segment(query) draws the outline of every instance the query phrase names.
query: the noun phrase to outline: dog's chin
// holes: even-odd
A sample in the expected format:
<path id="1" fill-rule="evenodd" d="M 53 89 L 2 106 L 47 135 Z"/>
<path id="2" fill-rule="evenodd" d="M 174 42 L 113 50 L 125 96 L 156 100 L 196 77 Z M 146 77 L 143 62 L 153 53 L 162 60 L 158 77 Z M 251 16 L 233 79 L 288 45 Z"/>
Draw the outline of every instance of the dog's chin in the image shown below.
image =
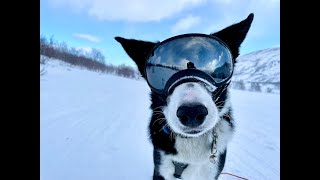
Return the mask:
<path id="1" fill-rule="evenodd" d="M 179 128 L 179 130 L 175 131 L 174 132 L 182 137 L 198 137 L 202 135 L 203 135 L 209 131 L 210 130 L 195 128 Z"/>
<path id="2" fill-rule="evenodd" d="M 206 131 L 192 130 L 191 131 L 187 131 L 182 134 L 180 134 L 184 137 L 198 137 L 206 133 L 204 132 Z"/>

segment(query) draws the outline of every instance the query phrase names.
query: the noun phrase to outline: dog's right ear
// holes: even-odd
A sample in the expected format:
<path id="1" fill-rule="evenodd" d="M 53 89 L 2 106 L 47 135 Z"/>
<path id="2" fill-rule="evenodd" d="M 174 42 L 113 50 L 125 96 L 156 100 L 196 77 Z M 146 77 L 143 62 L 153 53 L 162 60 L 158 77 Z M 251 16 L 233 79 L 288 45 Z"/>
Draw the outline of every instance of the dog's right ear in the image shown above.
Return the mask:
<path id="1" fill-rule="evenodd" d="M 135 62 L 142 76 L 142 77 L 146 78 L 144 70 L 145 66 L 145 62 L 147 57 L 153 48 L 157 43 L 150 42 L 138 40 L 131 39 L 127 39 L 120 37 L 115 37 L 115 41 L 116 39 L 122 46 L 131 59 Z"/>
<path id="2" fill-rule="evenodd" d="M 240 22 L 227 27 L 220 31 L 213 34 L 210 34 L 217 37 L 224 41 L 229 47 L 232 53 L 234 60 L 239 56 L 239 48 L 242 43 L 244 40 L 251 26 L 252 20 L 253 22 L 254 14 L 252 13 L 250 13 L 247 18 Z"/>

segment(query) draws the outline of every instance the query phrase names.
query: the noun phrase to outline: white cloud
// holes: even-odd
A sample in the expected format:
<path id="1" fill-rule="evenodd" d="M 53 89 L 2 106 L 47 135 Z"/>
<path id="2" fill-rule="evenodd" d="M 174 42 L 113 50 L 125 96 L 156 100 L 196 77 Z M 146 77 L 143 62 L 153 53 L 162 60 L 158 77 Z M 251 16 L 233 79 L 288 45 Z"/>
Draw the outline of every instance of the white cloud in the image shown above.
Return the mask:
<path id="1" fill-rule="evenodd" d="M 82 39 L 92 42 L 97 43 L 101 41 L 101 39 L 99 39 L 99 38 L 92 35 L 86 34 L 82 34 L 77 33 L 73 34 L 74 39 L 75 38 Z"/>
<path id="2" fill-rule="evenodd" d="M 172 27 L 171 32 L 175 34 L 176 33 L 181 33 L 183 31 L 190 29 L 192 27 L 198 25 L 201 20 L 202 19 L 198 16 L 190 16 L 186 17 L 182 19 L 181 19 Z"/>
<path id="3" fill-rule="evenodd" d="M 216 2 L 221 3 L 229 4 L 233 1 L 231 0 L 213 0 Z"/>
<path id="4" fill-rule="evenodd" d="M 100 20 L 121 20 L 128 21 L 141 22 L 158 21 L 169 17 L 182 11 L 183 10 L 202 4 L 208 0 L 174 0 L 176 1 L 168 0 L 134 0 L 134 4 L 132 0 L 50 0 L 51 4 L 56 7 L 64 7 L 73 10 L 77 12 L 84 12 Z"/>

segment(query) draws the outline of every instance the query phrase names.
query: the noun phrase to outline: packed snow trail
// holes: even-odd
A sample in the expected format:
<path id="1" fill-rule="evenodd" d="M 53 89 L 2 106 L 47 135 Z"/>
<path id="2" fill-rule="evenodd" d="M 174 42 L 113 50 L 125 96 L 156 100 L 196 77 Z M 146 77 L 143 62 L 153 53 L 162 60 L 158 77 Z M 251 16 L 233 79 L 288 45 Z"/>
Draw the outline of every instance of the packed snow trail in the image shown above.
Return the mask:
<path id="1" fill-rule="evenodd" d="M 101 74 L 60 64 L 56 61 L 51 61 L 46 67 L 47 73 L 40 78 L 40 180 L 130 180 L 128 179 L 150 180 L 153 172 L 152 153 L 152 147 L 148 137 L 147 129 L 149 117 L 151 112 L 149 109 L 150 101 L 149 95 L 150 91 L 146 82 L 128 79 L 111 75 Z M 226 165 L 223 171 L 235 174 L 251 180 L 275 180 L 280 179 L 280 105 L 279 95 L 231 90 L 231 95 L 237 127 L 236 132 L 228 150 Z M 227 175 L 221 175 L 220 180 L 238 179 Z"/>

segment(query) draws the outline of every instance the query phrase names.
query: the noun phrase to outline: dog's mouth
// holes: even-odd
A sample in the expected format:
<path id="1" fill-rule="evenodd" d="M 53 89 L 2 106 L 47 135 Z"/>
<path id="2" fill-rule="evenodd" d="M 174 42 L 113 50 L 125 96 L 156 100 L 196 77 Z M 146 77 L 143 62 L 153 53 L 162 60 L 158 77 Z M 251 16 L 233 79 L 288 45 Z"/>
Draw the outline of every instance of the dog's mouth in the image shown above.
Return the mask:
<path id="1" fill-rule="evenodd" d="M 203 131 L 197 130 L 192 130 L 190 131 L 185 131 L 186 134 L 190 134 L 194 135 L 199 133 Z"/>
<path id="2" fill-rule="evenodd" d="M 196 137 L 201 136 L 201 135 L 206 133 L 206 129 L 186 129 L 182 128 L 180 133 L 177 132 L 177 134 L 178 134 L 182 137 Z"/>
<path id="3" fill-rule="evenodd" d="M 183 128 L 182 131 L 183 133 L 191 135 L 195 135 L 200 133 L 204 131 L 203 130 L 199 128 Z"/>

